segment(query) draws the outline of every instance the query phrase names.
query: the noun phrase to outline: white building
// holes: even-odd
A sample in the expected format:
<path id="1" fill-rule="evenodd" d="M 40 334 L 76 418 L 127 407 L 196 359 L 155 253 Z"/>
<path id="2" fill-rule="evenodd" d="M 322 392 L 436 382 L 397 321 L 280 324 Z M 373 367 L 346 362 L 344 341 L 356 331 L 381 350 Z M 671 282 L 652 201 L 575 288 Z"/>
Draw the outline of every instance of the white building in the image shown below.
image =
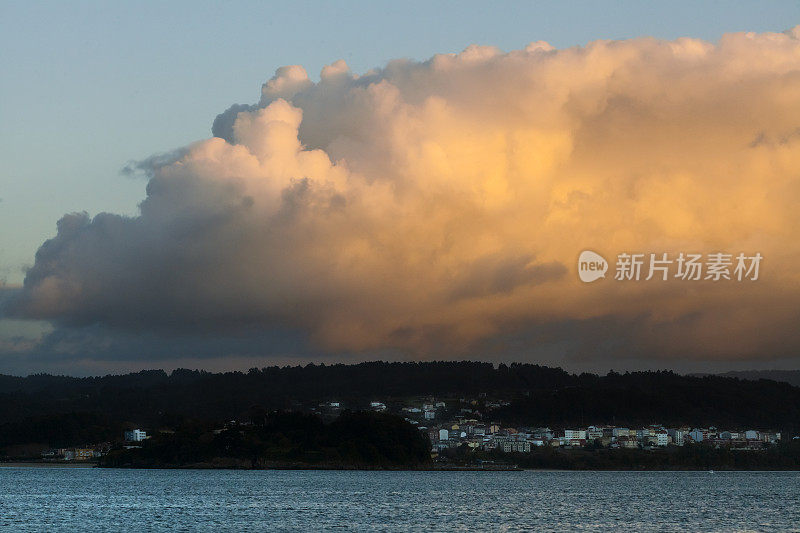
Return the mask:
<path id="1" fill-rule="evenodd" d="M 673 444 L 680 446 L 684 446 L 685 432 L 680 429 L 669 429 L 668 434 L 672 439 Z"/>
<path id="2" fill-rule="evenodd" d="M 449 439 L 449 431 L 446 429 L 440 429 L 439 432 L 439 440 L 441 441 L 445 441 Z"/>
<path id="3" fill-rule="evenodd" d="M 431 409 L 429 410 L 425 410 L 424 413 L 424 418 L 427 420 L 431 420 L 435 419 L 436 415 L 436 411 Z"/>
<path id="4" fill-rule="evenodd" d="M 370 408 L 376 411 L 377 411 L 381 412 L 386 410 L 386 406 L 383 402 L 374 401 L 370 403 Z"/>
<path id="5" fill-rule="evenodd" d="M 506 453 L 514 452 L 523 453 L 529 453 L 531 450 L 531 446 L 529 442 L 525 440 L 510 440 L 505 440 L 502 444 L 503 451 Z"/>
<path id="6" fill-rule="evenodd" d="M 535 438 L 539 438 L 545 440 L 549 440 L 553 439 L 553 431 L 549 428 L 545 427 L 543 428 L 536 428 L 532 430 L 531 435 Z"/>
<path id="7" fill-rule="evenodd" d="M 594 440 L 603 437 L 603 429 L 595 426 L 589 426 L 586 432 L 586 436 L 588 440 Z"/>
<path id="8" fill-rule="evenodd" d="M 576 430 L 564 429 L 564 440 L 568 441 L 581 440 L 586 440 L 587 434 L 586 430 Z"/>
<path id="9" fill-rule="evenodd" d="M 759 432 L 754 430 L 747 430 L 745 433 L 745 439 L 748 440 L 759 440 Z"/>
<path id="10" fill-rule="evenodd" d="M 125 441 L 134 442 L 140 442 L 148 438 L 146 432 L 139 429 L 135 429 L 130 431 L 125 431 L 124 436 Z"/>

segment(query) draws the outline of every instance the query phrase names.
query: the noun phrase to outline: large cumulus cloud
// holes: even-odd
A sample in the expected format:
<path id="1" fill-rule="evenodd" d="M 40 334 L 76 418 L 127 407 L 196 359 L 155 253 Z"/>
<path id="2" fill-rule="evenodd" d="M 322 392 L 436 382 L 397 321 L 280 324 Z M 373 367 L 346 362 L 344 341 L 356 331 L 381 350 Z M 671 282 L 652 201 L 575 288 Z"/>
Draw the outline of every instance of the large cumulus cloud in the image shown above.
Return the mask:
<path id="1" fill-rule="evenodd" d="M 800 279 L 797 272 L 800 181 L 800 29 L 778 34 L 728 33 L 716 45 L 695 39 L 603 41 L 559 51 L 540 41 L 510 53 L 475 45 L 458 54 L 437 55 L 425 62 L 394 60 L 385 67 L 357 76 L 341 60 L 324 68 L 317 83 L 299 66 L 281 67 L 265 85 L 257 104 L 233 106 L 215 119 L 212 138 L 138 164 L 150 177 L 139 216 L 68 214 L 59 221 L 57 236 L 41 245 L 13 310 L 17 316 L 49 320 L 62 327 L 97 325 L 128 331 L 220 331 L 281 327 L 305 331 L 317 348 L 333 351 L 399 349 L 421 354 L 483 350 L 533 350 L 562 343 L 580 355 L 628 352 L 641 356 L 768 357 L 795 355 L 800 347 Z M 761 252 L 765 257 L 760 281 L 750 283 L 602 282 L 582 286 L 573 271 L 577 254 L 588 247 L 612 258 L 617 252 Z"/>

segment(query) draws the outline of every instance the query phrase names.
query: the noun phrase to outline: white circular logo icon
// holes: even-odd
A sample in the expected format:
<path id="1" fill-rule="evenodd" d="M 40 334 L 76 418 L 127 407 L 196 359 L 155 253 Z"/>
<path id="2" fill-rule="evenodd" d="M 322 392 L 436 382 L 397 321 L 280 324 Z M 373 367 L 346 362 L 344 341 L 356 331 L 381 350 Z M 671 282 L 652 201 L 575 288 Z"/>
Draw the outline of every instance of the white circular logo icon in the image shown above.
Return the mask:
<path id="1" fill-rule="evenodd" d="M 580 253 L 578 261 L 578 273 L 581 281 L 588 283 L 604 277 L 608 269 L 608 263 L 603 257 L 592 251 L 586 250 Z"/>

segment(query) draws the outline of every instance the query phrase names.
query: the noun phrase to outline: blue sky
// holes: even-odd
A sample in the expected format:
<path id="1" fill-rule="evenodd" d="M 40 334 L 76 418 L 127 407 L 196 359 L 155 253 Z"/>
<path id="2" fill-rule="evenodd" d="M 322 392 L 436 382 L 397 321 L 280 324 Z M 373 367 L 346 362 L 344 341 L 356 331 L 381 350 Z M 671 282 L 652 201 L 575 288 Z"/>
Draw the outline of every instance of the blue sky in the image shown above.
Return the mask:
<path id="1" fill-rule="evenodd" d="M 259 101 L 261 86 L 283 65 L 302 65 L 315 82 L 322 68 L 342 58 L 356 74 L 401 58 L 423 61 L 438 53 L 460 52 L 472 44 L 495 46 L 504 51 L 519 49 L 534 41 L 546 41 L 560 50 L 602 39 L 621 40 L 647 36 L 670 40 L 685 36 L 713 42 L 729 32 L 779 32 L 798 26 L 791 35 L 778 36 L 796 44 L 800 30 L 800 1 L 741 2 L 717 1 L 429 2 L 338 1 L 328 2 L 173 1 L 169 2 L 40 2 L 0 0 L 0 365 L 0 373 L 46 371 L 87 374 L 163 366 L 196 365 L 214 369 L 322 358 L 307 322 L 273 323 L 259 316 L 246 332 L 197 328 L 181 332 L 147 328 L 149 321 L 172 325 L 170 300 L 132 313 L 127 324 L 97 323 L 79 314 L 7 314 L 7 303 L 59 270 L 61 263 L 40 257 L 25 290 L 20 287 L 40 245 L 56 235 L 56 222 L 67 213 L 138 215 L 138 204 L 145 199 L 146 177 L 122 173 L 125 165 L 211 137 L 212 121 L 234 103 L 251 104 Z M 530 346 L 539 347 L 538 361 L 577 369 L 606 370 L 610 355 L 586 348 L 603 331 L 606 336 L 638 342 L 630 330 L 650 328 L 644 314 L 534 325 L 489 336 L 476 353 L 512 360 L 530 360 Z M 775 341 L 754 351 L 764 368 L 796 368 L 798 359 L 775 354 L 800 344 L 794 332 L 797 295 L 783 287 L 768 306 L 783 317 L 771 330 L 751 326 L 759 338 Z M 131 251 L 119 285 L 97 291 L 85 301 L 106 312 L 104 295 L 117 300 L 117 316 L 124 320 L 142 292 L 129 284 L 132 278 L 171 280 L 169 275 L 147 277 L 147 260 Z M 125 243 L 114 243 L 105 262 L 87 257 L 68 273 L 81 281 L 116 280 L 113 268 L 104 275 L 101 267 L 118 266 L 136 233 L 122 233 Z M 739 77 L 712 93 L 729 97 L 726 119 L 740 107 L 772 99 L 737 91 Z M 782 128 L 783 118 L 795 129 L 796 93 L 788 81 L 774 107 L 785 106 L 767 118 Z M 243 299 L 229 270 L 211 282 L 192 264 L 188 272 L 236 302 Z M 795 74 L 797 52 L 776 45 L 775 73 L 765 72 L 764 87 L 769 87 L 771 77 Z M 344 361 L 405 356 L 379 347 L 365 355 L 334 343 L 326 356 Z M 170 272 L 169 247 L 157 240 L 142 249 L 161 260 L 150 265 L 152 272 Z M 516 256 L 475 266 L 506 273 L 533 260 L 515 248 Z M 790 183 L 772 197 L 769 211 L 777 217 L 794 208 Z M 762 42 L 742 44 L 732 55 L 741 54 L 748 75 L 753 57 L 763 58 Z M 326 132 L 326 119 L 336 112 L 326 107 L 314 117 L 312 107 L 303 110 L 303 121 Z M 86 237 L 109 228 L 130 228 L 130 220 L 102 216 Z M 477 70 L 472 81 L 492 93 L 500 85 Z M 720 370 L 755 367 L 751 359 L 720 361 Z M 630 368 L 660 368 L 664 361 L 645 359 L 624 362 Z M 663 75 L 646 51 L 640 70 Z M 750 316 L 760 316 L 744 291 L 738 295 Z M 683 362 L 685 370 L 704 370 L 713 361 Z M 721 120 L 708 126 L 722 135 L 734 121 Z M 765 183 L 777 186 L 797 172 L 783 172 Z M 260 238 L 249 250 L 264 251 L 263 257 L 281 256 L 268 251 Z M 170 233 L 157 224 L 139 237 Z M 53 252 L 49 255 L 72 266 L 73 256 Z M 775 234 L 795 225 L 789 213 Z M 566 352 L 589 356 L 569 363 L 563 357 Z M 735 124 L 755 127 L 754 114 Z M 189 310 L 215 311 L 205 301 Z M 493 279 L 476 273 L 470 284 Z M 687 314 L 674 322 L 698 319 L 701 314 Z M 73 223 L 90 225 L 89 219 L 75 215 Z M 178 286 L 189 278 L 174 269 Z M 615 354 L 619 348 L 613 342 L 602 349 Z M 728 315 L 710 313 L 725 326 Z M 697 330 L 727 336 L 706 325 Z M 693 82 L 702 85 L 710 77 L 704 74 Z M 662 42 L 636 41 L 644 48 Z M 789 161 L 774 155 L 771 164 Z M 653 194 L 656 205 L 666 194 Z M 208 245 L 215 255 L 221 247 Z"/>
<path id="2" fill-rule="evenodd" d="M 38 246 L 55 232 L 55 222 L 65 212 L 80 211 L 134 214 L 144 196 L 145 180 L 121 176 L 119 171 L 127 162 L 210 136 L 211 120 L 231 104 L 256 102 L 260 87 L 280 65 L 302 64 L 314 80 L 323 66 L 342 58 L 358 73 L 400 57 L 426 59 L 435 53 L 460 51 L 472 43 L 494 45 L 509 51 L 535 40 L 545 40 L 557 47 L 580 45 L 595 39 L 614 39 L 650 35 L 666 39 L 687 35 L 714 41 L 728 31 L 781 31 L 800 23 L 800 4 L 796 1 L 746 2 L 279 2 L 5 2 L 0 3 L 0 199 L 0 279 L 11 285 L 20 284 Z"/>

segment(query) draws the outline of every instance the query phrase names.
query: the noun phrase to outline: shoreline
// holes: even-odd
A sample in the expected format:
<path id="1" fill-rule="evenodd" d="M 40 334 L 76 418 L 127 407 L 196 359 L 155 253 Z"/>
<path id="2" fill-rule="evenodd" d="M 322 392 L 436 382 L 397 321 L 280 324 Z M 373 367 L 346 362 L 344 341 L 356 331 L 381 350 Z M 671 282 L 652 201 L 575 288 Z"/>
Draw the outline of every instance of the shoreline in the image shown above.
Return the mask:
<path id="1" fill-rule="evenodd" d="M 296 471 L 323 471 L 406 472 L 579 472 L 692 472 L 715 473 L 738 472 L 800 472 L 800 468 L 788 468 L 726 469 L 722 468 L 706 469 L 691 468 L 655 469 L 640 468 L 622 469 L 578 469 L 526 468 L 515 465 L 489 465 L 485 466 L 465 465 L 436 465 L 412 467 L 388 467 L 286 464 L 252 467 L 228 465 L 217 465 L 210 463 L 198 463 L 183 465 L 121 466 L 104 466 L 96 462 L 13 461 L 0 462 L 0 468 L 75 468 L 79 469 L 94 468 L 126 470 L 216 470 L 265 471 L 269 470 Z"/>
<path id="2" fill-rule="evenodd" d="M 43 461 L 10 461 L 8 462 L 0 462 L 0 468 L 41 468 L 45 467 L 66 468 L 97 468 L 100 466 L 95 462 L 65 462 Z"/>

